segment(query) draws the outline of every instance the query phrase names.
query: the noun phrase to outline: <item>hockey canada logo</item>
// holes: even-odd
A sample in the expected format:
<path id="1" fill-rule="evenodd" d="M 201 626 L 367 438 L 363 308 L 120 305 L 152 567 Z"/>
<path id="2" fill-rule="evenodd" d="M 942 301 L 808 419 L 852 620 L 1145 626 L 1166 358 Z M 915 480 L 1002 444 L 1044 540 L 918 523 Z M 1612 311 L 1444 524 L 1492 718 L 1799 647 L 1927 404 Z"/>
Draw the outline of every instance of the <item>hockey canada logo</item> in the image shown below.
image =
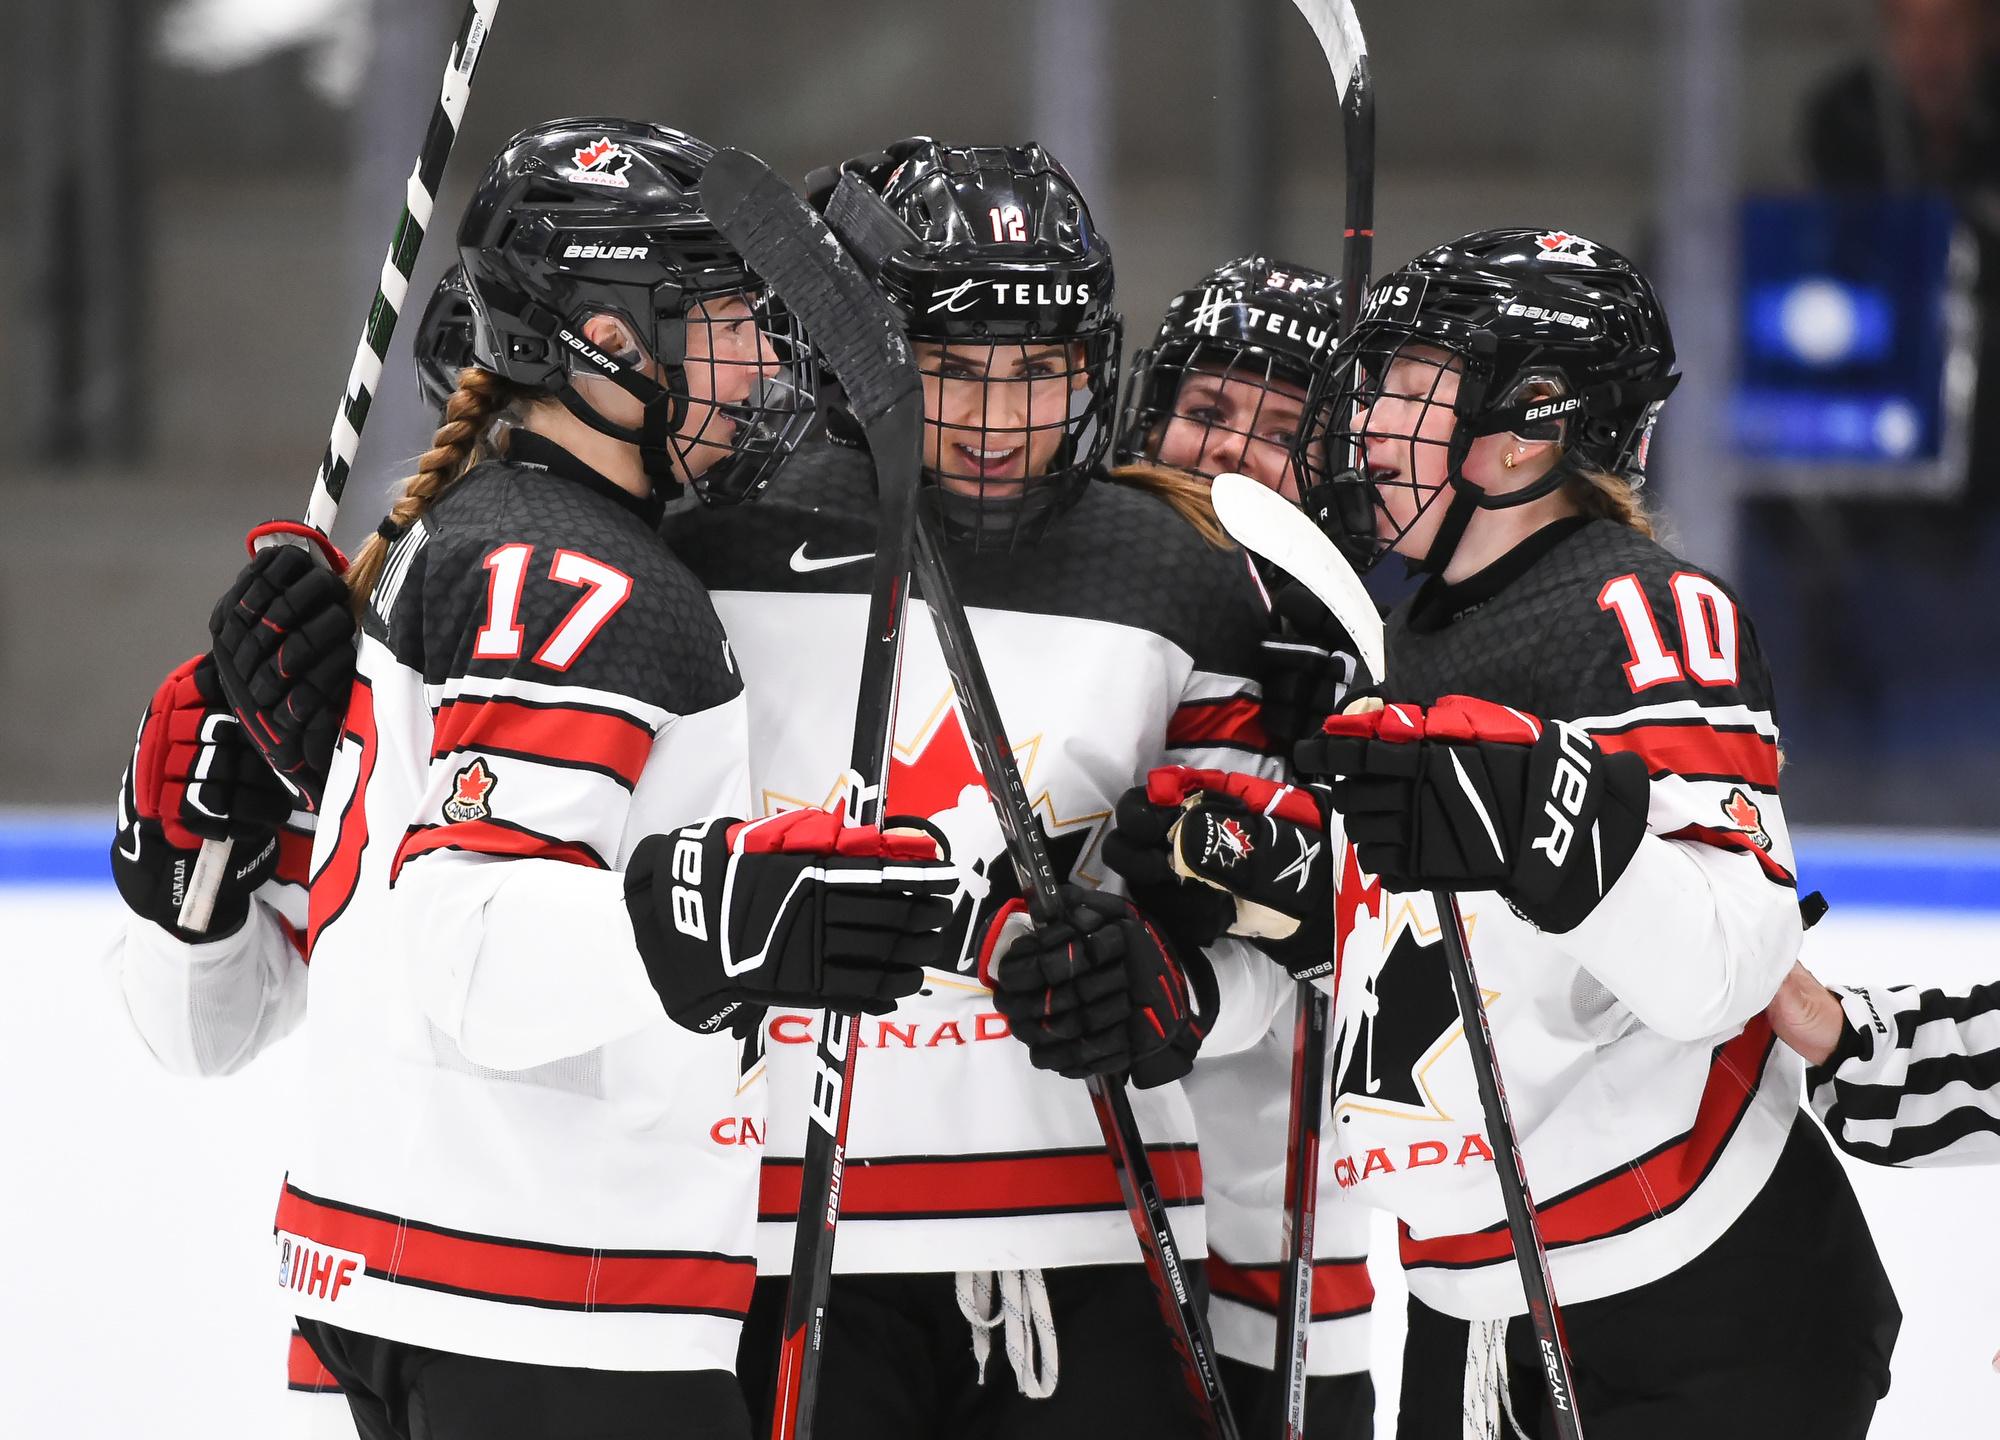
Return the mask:
<path id="1" fill-rule="evenodd" d="M 630 151 L 604 137 L 573 152 L 573 169 L 564 177 L 572 181 L 612 188 L 630 188 L 626 175 L 632 160 Z"/>
<path id="2" fill-rule="evenodd" d="M 1598 248 L 1594 243 L 1565 232 L 1545 232 L 1537 236 L 1535 242 L 1543 260 L 1586 266 L 1597 266 L 1596 253 Z"/>
<path id="3" fill-rule="evenodd" d="M 1722 805 L 1723 813 L 1733 828 L 1746 834 L 1760 849 L 1769 852 L 1772 847 L 1772 838 L 1762 825 L 1760 810 L 1742 789 L 1736 787 Z"/>
<path id="4" fill-rule="evenodd" d="M 1249 835 L 1237 820 L 1230 818 L 1217 822 L 1211 818 L 1203 860 L 1216 863 L 1225 868 L 1232 868 L 1251 853 L 1254 847 Z"/>
<path id="5" fill-rule="evenodd" d="M 482 757 L 458 772 L 454 779 L 453 795 L 442 806 L 445 817 L 454 824 L 489 819 L 492 813 L 488 798 L 498 782 Z"/>

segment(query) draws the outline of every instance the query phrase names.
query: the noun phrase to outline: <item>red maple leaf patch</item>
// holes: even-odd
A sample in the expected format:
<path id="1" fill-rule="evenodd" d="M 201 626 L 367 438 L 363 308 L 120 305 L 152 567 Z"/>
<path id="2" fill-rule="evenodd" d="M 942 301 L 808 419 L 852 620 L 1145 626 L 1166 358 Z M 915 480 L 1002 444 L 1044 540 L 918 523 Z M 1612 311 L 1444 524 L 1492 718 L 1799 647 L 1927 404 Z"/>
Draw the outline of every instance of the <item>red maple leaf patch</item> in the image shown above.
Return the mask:
<path id="1" fill-rule="evenodd" d="M 577 167 L 583 169 L 591 169 L 615 156 L 619 147 L 606 137 L 574 152 L 573 159 Z"/>
<path id="2" fill-rule="evenodd" d="M 1741 788 L 1734 788 L 1722 805 L 1723 814 L 1732 827 L 1747 834 L 1759 848 L 1769 851 L 1772 839 L 1762 825 L 1760 809 Z"/>
<path id="3" fill-rule="evenodd" d="M 446 818 L 455 824 L 490 818 L 491 812 L 489 797 L 498 781 L 481 756 L 455 775 L 453 794 L 442 807 Z"/>

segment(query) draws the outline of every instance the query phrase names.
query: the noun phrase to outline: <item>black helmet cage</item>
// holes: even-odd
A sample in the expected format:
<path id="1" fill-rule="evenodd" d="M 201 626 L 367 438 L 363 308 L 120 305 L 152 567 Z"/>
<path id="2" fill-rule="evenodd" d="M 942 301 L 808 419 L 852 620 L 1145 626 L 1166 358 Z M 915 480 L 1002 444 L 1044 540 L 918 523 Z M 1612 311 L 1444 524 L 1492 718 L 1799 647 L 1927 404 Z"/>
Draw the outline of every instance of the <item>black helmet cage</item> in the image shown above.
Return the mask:
<path id="1" fill-rule="evenodd" d="M 1319 272 L 1250 255 L 1218 268 L 1172 301 L 1151 346 L 1137 353 L 1127 384 L 1114 456 L 1117 463 L 1169 463 L 1205 478 L 1242 466 L 1254 438 L 1292 450 L 1294 434 L 1272 435 L 1264 422 L 1264 399 L 1280 385 L 1295 390 L 1303 403 L 1338 334 L 1338 281 Z M 1188 378 L 1201 374 L 1254 386 L 1260 394 L 1247 420 L 1198 402 L 1219 397 L 1220 389 L 1201 398 L 1187 392 Z M 1173 432 L 1174 445 L 1162 451 L 1176 420 L 1187 428 Z"/>
<path id="2" fill-rule="evenodd" d="M 549 122 L 516 135 L 489 167 L 462 219 L 457 243 L 473 300 L 475 363 L 520 384 L 551 391 L 583 424 L 637 447 L 657 488 L 689 476 L 704 500 L 733 502 L 759 490 L 812 424 L 816 369 L 809 344 L 782 302 L 751 272 L 700 209 L 696 185 L 714 149 L 668 127 L 621 119 L 585 118 Z M 573 383 L 579 373 L 610 379 L 645 406 L 639 427 L 617 425 L 584 401 Z M 582 334 L 588 319 L 615 316 L 637 337 L 641 349 L 608 354 Z M 739 317 L 713 317 L 708 306 L 736 296 L 748 303 L 757 344 L 745 345 Z M 641 372 L 648 358 L 660 362 L 664 385 Z M 703 343 L 690 346 L 690 327 L 702 327 Z"/>
<path id="3" fill-rule="evenodd" d="M 808 179 L 809 189 L 851 249 L 858 242 L 879 287 L 901 317 L 926 376 L 925 482 L 953 538 L 979 548 L 1004 549 L 1033 540 L 1081 495 L 1111 446 L 1123 325 L 1115 309 L 1112 257 L 1070 175 L 1039 146 L 953 147 L 917 136 Z M 859 235 L 855 208 L 833 186 L 856 180 L 882 198 L 871 235 Z M 955 415 L 947 388 L 955 384 L 978 385 L 978 415 Z M 1056 432 L 1048 460 L 1037 469 L 1032 456 Z"/>
<path id="4" fill-rule="evenodd" d="M 1444 490 L 1453 492 L 1444 523 L 1416 568 L 1441 573 L 1475 510 L 1509 508 L 1548 495 L 1579 470 L 1595 468 L 1643 486 L 1647 447 L 1659 410 L 1678 381 L 1667 320 L 1644 277 L 1613 251 L 1563 232 L 1511 230 L 1474 234 L 1423 255 L 1373 286 L 1361 317 L 1317 382 L 1294 464 L 1305 506 L 1358 566 L 1366 570 L 1394 548 Z M 1529 486 L 1494 496 L 1463 476 L 1463 465 L 1475 439 L 1502 432 L 1561 444 L 1557 465 Z M 1385 502 L 1385 488 L 1406 488 L 1413 502 L 1409 522 L 1398 526 Z M 1420 478 L 1420 446 L 1443 454 L 1434 484 Z M 1382 400 L 1403 401 L 1401 427 L 1390 431 L 1377 414 Z M 1387 468 L 1370 468 L 1370 441 L 1390 440 Z M 1437 394 L 1447 373 L 1458 376 L 1456 395 L 1448 402 Z M 1433 406 L 1450 410 L 1451 425 L 1427 425 Z M 1392 372 L 1404 390 L 1389 393 Z"/>
<path id="5" fill-rule="evenodd" d="M 442 414 L 457 387 L 460 371 L 476 364 L 475 319 L 472 292 L 462 265 L 453 265 L 441 278 L 425 308 L 412 343 L 419 396 L 426 407 Z"/>

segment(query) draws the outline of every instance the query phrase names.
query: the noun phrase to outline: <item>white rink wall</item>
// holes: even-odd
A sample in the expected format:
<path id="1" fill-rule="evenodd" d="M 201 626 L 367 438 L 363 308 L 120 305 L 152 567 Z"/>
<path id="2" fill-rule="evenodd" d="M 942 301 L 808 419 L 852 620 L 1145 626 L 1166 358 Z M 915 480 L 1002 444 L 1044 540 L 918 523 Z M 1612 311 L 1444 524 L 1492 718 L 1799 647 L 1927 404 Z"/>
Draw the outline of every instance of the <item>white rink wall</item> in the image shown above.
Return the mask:
<path id="1" fill-rule="evenodd" d="M 176 1079 L 161 1072 L 127 1023 L 103 960 L 123 913 L 108 885 L 0 886 L 0 956 L 6 1001 L 0 1008 L 0 1085 L 11 1098 L 0 1110 L 0 1381 L 10 1434 L 76 1440 L 221 1440 L 303 1434 L 301 1409 L 316 1405 L 283 1389 L 288 1317 L 272 1282 L 271 1218 L 280 1178 L 286 1099 L 294 1082 L 292 1044 L 282 1044 L 234 1077 L 213 1082 Z M 1878 1413 L 1872 1436 L 1893 1440 L 1990 1434 L 2000 1386 L 1990 1361 L 2000 1345 L 2000 1169 L 1901 1172 L 1849 1167 L 1905 1311 L 1892 1392 Z M 1967 985 L 2000 976 L 2000 912 L 1837 909 L 1807 939 L 1806 962 L 1829 981 Z M 1376 1244 L 1378 1435 L 1392 1437 L 1403 1293 L 1386 1218 Z"/>

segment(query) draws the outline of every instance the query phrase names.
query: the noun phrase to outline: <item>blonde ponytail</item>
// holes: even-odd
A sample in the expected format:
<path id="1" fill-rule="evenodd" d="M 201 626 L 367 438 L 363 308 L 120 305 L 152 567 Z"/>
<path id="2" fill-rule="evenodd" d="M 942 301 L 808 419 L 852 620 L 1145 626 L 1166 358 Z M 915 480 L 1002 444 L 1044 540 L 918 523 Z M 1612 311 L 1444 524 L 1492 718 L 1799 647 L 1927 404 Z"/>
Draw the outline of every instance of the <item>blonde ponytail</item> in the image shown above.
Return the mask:
<path id="1" fill-rule="evenodd" d="M 1210 496 L 1208 482 L 1188 471 L 1155 463 L 1142 462 L 1117 467 L 1109 472 L 1109 480 L 1152 494 L 1169 505 L 1210 544 L 1225 550 L 1235 548 L 1216 516 Z"/>
<path id="2" fill-rule="evenodd" d="M 1597 519 L 1604 519 L 1638 532 L 1650 538 L 1657 538 L 1656 527 L 1643 498 L 1627 479 L 1602 470 L 1578 467 L 1564 481 L 1561 493 L 1575 507 L 1576 512 Z"/>
<path id="3" fill-rule="evenodd" d="M 542 393 L 478 368 L 467 368 L 458 373 L 457 388 L 445 406 L 444 423 L 434 434 L 432 448 L 419 457 L 417 473 L 404 483 L 386 518 L 400 530 L 406 530 L 425 513 L 435 499 L 491 452 L 482 442 L 493 422 L 506 409 Z M 357 613 L 365 606 L 381 575 L 390 547 L 390 540 L 379 532 L 372 534 L 353 561 L 346 577 Z"/>

